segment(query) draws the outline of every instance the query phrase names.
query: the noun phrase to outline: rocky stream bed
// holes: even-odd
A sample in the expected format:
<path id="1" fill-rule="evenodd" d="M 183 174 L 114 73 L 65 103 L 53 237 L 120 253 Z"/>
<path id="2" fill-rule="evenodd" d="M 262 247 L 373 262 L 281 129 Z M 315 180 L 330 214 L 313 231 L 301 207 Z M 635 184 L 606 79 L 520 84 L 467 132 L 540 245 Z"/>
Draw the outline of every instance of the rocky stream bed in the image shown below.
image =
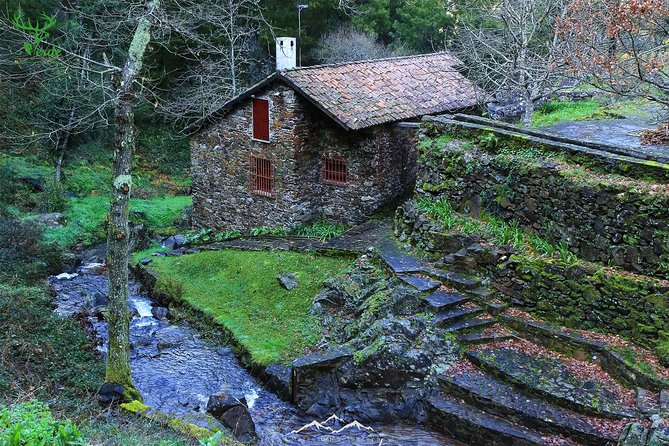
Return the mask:
<path id="1" fill-rule="evenodd" d="M 208 399 L 214 393 L 225 392 L 244 397 L 257 432 L 260 445 L 317 445 L 324 444 L 359 446 L 376 445 L 429 446 L 453 446 L 462 444 L 418 425 L 394 422 L 357 424 L 355 419 L 339 419 L 334 417 L 317 420 L 306 416 L 296 407 L 284 401 L 258 383 L 250 373 L 240 365 L 232 350 L 224 345 L 217 345 L 205 340 L 191 327 L 184 323 L 173 323 L 165 317 L 165 309 L 156 307 L 148 297 L 141 294 L 136 283 L 131 282 L 130 306 L 133 316 L 131 323 L 131 367 L 135 385 L 152 411 L 158 411 L 202 427 L 221 428 L 222 424 L 206 412 Z M 104 264 L 85 264 L 74 274 L 64 274 L 49 279 L 55 294 L 56 312 L 64 317 L 71 317 L 77 314 L 86 314 L 98 341 L 100 353 L 104 356 L 106 339 L 106 323 L 98 315 L 106 303 L 107 287 Z"/>

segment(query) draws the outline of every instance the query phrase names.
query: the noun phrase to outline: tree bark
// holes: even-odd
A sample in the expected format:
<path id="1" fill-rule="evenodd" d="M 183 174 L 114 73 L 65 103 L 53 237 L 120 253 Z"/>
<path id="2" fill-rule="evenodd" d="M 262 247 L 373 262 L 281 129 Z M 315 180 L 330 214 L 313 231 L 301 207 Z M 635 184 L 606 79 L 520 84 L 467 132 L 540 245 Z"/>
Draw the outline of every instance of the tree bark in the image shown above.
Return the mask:
<path id="1" fill-rule="evenodd" d="M 69 142 L 70 137 L 71 133 L 71 127 L 74 122 L 76 111 L 76 106 L 77 105 L 73 104 L 70 109 L 67 125 L 65 126 L 63 142 L 58 144 L 58 150 L 56 162 L 55 176 L 55 180 L 56 184 L 60 185 L 62 181 L 62 167 Z"/>
<path id="2" fill-rule="evenodd" d="M 115 109 L 116 127 L 115 147 L 112 172 L 111 206 L 107 222 L 108 275 L 109 283 L 108 322 L 108 349 L 105 382 L 123 385 L 126 390 L 124 397 L 125 400 L 142 399 L 133 384 L 130 367 L 129 322 L 128 295 L 129 202 L 132 185 L 131 168 L 135 144 L 134 111 L 134 84 L 140 73 L 145 51 L 150 40 L 151 21 L 149 17 L 152 12 L 159 7 L 159 2 L 155 0 L 147 4 L 148 14 L 139 22 L 128 51 L 128 57 L 121 72 L 117 93 L 117 101 Z"/>

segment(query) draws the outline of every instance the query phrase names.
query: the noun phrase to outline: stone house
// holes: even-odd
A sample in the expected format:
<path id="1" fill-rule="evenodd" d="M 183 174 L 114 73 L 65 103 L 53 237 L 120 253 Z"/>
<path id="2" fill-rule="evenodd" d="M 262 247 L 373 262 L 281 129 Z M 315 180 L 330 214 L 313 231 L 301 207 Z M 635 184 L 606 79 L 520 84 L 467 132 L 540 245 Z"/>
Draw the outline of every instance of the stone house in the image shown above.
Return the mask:
<path id="1" fill-rule="evenodd" d="M 361 222 L 383 206 L 411 192 L 415 182 L 417 157 L 416 138 L 417 126 L 406 121 L 415 121 L 425 115 L 470 109 L 477 106 L 477 88 L 456 69 L 459 61 L 447 53 L 433 54 L 280 70 L 228 102 L 216 113 L 196 125 L 191 143 L 193 212 L 193 226 L 247 231 L 255 227 L 290 226 L 307 223 L 323 216 L 332 221 L 354 223 Z M 278 66 L 287 66 L 284 59 Z"/>

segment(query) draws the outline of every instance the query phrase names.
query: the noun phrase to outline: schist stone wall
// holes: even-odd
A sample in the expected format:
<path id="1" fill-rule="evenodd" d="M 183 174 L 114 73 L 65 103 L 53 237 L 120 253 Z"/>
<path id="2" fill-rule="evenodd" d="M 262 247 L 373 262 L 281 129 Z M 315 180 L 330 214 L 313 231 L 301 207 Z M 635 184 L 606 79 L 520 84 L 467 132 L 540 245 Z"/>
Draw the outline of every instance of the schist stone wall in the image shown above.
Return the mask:
<path id="1" fill-rule="evenodd" d="M 255 97 L 270 100 L 270 143 L 254 141 L 252 137 L 252 99 L 245 100 L 226 115 L 199 132 L 192 140 L 193 222 L 195 227 L 248 231 L 255 227 L 293 226 L 310 222 L 322 216 L 332 221 L 356 223 L 364 220 L 380 207 L 400 196 L 410 194 L 414 185 L 416 173 L 416 130 L 386 125 L 355 132 L 347 132 L 319 110 L 283 84 L 277 83 Z M 274 197 L 267 197 L 255 194 L 250 189 L 250 155 L 271 159 L 274 164 Z M 320 177 L 324 156 L 346 159 L 348 166 L 348 183 L 343 186 L 325 184 Z"/>

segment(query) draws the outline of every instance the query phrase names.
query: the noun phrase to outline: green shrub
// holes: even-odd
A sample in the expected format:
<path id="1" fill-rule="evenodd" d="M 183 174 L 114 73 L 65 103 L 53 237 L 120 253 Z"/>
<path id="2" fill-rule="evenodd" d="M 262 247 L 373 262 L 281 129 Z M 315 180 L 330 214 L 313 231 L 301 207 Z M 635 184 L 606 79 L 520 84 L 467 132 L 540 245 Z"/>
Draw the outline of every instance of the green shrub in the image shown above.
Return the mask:
<path id="1" fill-rule="evenodd" d="M 60 421 L 54 420 L 48 406 L 38 401 L 30 401 L 8 407 L 0 406 L 0 444 L 8 446 L 39 446 L 43 445 L 68 446 L 85 445 L 86 443 L 78 428 L 69 421 Z"/>
<path id="2" fill-rule="evenodd" d="M 64 193 L 64 189 L 61 184 L 57 183 L 53 179 L 46 182 L 43 192 L 40 193 L 37 205 L 37 211 L 42 213 L 63 212 L 69 207 L 69 201 Z"/>
<path id="3" fill-rule="evenodd" d="M 192 245 L 201 245 L 214 242 L 219 242 L 234 239 L 240 237 L 241 235 L 240 231 L 228 230 L 221 232 L 216 232 L 211 229 L 203 229 L 198 232 L 186 235 L 186 242 Z"/>
<path id="4" fill-rule="evenodd" d="M 568 245 L 564 242 L 555 245 L 535 234 L 526 231 L 519 227 L 518 223 L 513 220 L 508 222 L 484 212 L 481 213 L 480 220 L 455 212 L 449 201 L 445 199 L 432 200 L 424 196 L 416 201 L 416 208 L 428 213 L 443 226 L 444 230 L 452 230 L 467 234 L 487 237 L 496 244 L 511 246 L 521 251 L 530 251 L 545 256 L 559 258 L 563 263 L 572 264 L 577 261 L 577 257 L 569 251 Z"/>
<path id="5" fill-rule="evenodd" d="M 184 286 L 182 282 L 178 280 L 168 277 L 160 277 L 156 283 L 155 292 L 163 295 L 167 298 L 169 302 L 176 302 L 181 301 L 183 296 L 184 290 Z"/>
<path id="6" fill-rule="evenodd" d="M 499 138 L 495 134 L 491 132 L 487 132 L 478 138 L 478 145 L 487 150 L 494 150 L 499 146 L 500 142 Z"/>
<path id="7" fill-rule="evenodd" d="M 550 101 L 537 108 L 532 120 L 532 126 L 539 126 L 550 125 L 557 122 L 568 121 L 575 121 L 593 119 L 597 117 L 595 115 L 600 107 L 599 101 L 592 100 L 566 101 Z"/>
<path id="8" fill-rule="evenodd" d="M 58 405 L 59 409 L 69 407 L 78 409 L 81 405 L 81 396 L 87 396 L 96 392 L 104 378 L 104 362 L 97 360 L 91 344 L 85 333 L 74 319 L 62 318 L 54 314 L 51 296 L 39 288 L 31 287 L 17 287 L 0 284 L 0 357 L 0 369 L 10 385 L 0 393 L 0 399 L 11 400 L 24 395 L 27 389 L 35 389 L 35 397 Z"/>
<path id="9" fill-rule="evenodd" d="M 316 237 L 326 240 L 335 237 L 339 236 L 352 226 L 341 223 L 330 223 L 326 218 L 322 218 L 308 226 L 298 226 L 291 231 L 292 233 L 303 236 Z"/>
<path id="10" fill-rule="evenodd" d="M 41 228 L 35 222 L 22 220 L 12 217 L 0 218 L 0 282 L 6 282 L 26 284 L 32 284 L 44 279 L 47 275 L 59 272 L 63 261 L 61 249 L 55 244 L 44 242 Z"/>

